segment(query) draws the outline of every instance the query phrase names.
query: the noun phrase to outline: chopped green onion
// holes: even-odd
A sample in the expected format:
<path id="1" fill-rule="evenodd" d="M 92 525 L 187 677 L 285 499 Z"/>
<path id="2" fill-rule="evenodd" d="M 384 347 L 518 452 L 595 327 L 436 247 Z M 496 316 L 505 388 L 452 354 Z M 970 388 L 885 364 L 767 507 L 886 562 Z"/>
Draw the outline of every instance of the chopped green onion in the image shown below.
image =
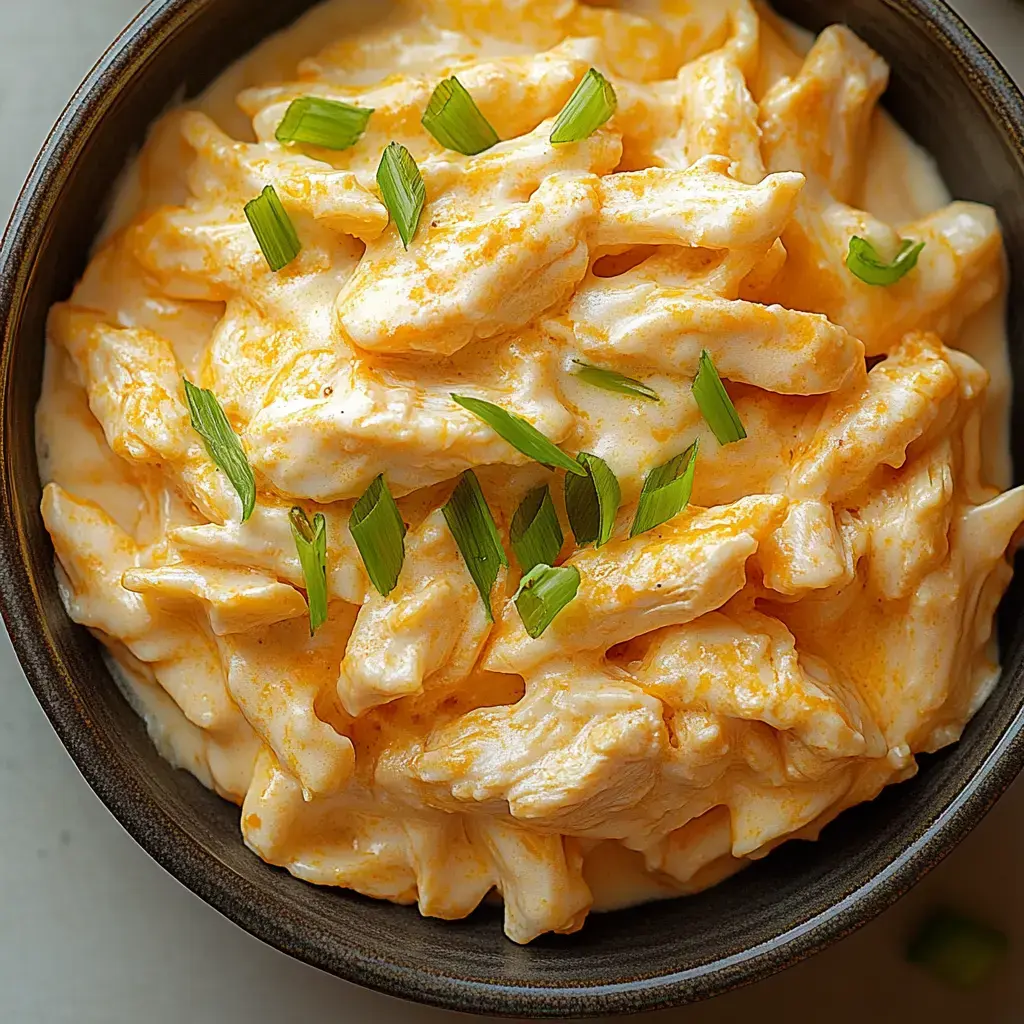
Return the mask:
<path id="1" fill-rule="evenodd" d="M 192 427 L 203 439 L 208 454 L 229 480 L 237 493 L 242 504 L 242 522 L 248 521 L 254 510 L 256 499 L 256 486 L 253 472 L 242 447 L 223 410 L 212 391 L 199 388 L 183 377 L 187 405 L 190 412 Z"/>
<path id="2" fill-rule="evenodd" d="M 528 634 L 535 639 L 541 636 L 558 614 L 576 597 L 581 581 L 579 570 L 574 566 L 553 567 L 545 564 L 538 564 L 523 578 L 514 599 L 518 611 Z"/>
<path id="3" fill-rule="evenodd" d="M 493 519 L 475 474 L 466 470 L 442 511 L 451 532 L 461 552 L 469 572 L 481 595 L 489 621 L 493 621 L 491 593 L 501 568 L 509 565 Z"/>
<path id="4" fill-rule="evenodd" d="M 293 261 L 302 249 L 301 241 L 289 216 L 272 185 L 267 185 L 260 196 L 245 204 L 244 212 L 264 256 L 271 270 L 276 273 Z"/>
<path id="5" fill-rule="evenodd" d="M 566 509 L 571 527 L 578 545 L 595 543 L 598 548 L 610 539 L 621 498 L 620 486 L 614 473 L 603 459 L 588 453 L 580 453 L 577 458 L 587 473 L 585 477 L 566 475 L 564 489 Z"/>
<path id="6" fill-rule="evenodd" d="M 629 536 L 635 537 L 659 526 L 675 517 L 686 507 L 692 494 L 699 444 L 697 440 L 685 451 L 649 473 L 645 481 Z"/>
<path id="7" fill-rule="evenodd" d="M 864 283 L 874 286 L 890 286 L 899 281 L 917 265 L 919 256 L 925 245 L 923 241 L 916 243 L 908 239 L 903 241 L 897 254 L 890 264 L 885 262 L 871 243 L 855 235 L 850 241 L 846 264 L 849 270 Z"/>
<path id="8" fill-rule="evenodd" d="M 560 468 L 580 476 L 586 473 L 576 461 L 566 454 L 526 420 L 482 399 L 451 394 L 451 398 L 459 405 L 482 420 L 506 441 L 526 456 L 541 464 L 554 469 Z"/>
<path id="9" fill-rule="evenodd" d="M 382 596 L 388 596 L 396 586 L 404 560 L 406 527 L 385 479 L 381 474 L 370 485 L 354 506 L 349 521 L 350 531 L 359 551 L 371 582 Z"/>
<path id="10" fill-rule="evenodd" d="M 467 155 L 476 155 L 489 149 L 499 142 L 499 137 L 478 107 L 470 94 L 453 75 L 440 82 L 433 92 L 422 118 L 423 127 L 445 148 Z"/>
<path id="11" fill-rule="evenodd" d="M 383 201 L 396 225 L 404 246 L 407 249 L 416 232 L 426 198 L 425 184 L 413 157 L 405 147 L 392 141 L 385 149 L 378 168 L 376 177 Z"/>
<path id="12" fill-rule="evenodd" d="M 290 512 L 289 519 L 304 578 L 310 619 L 310 633 L 311 637 L 326 621 L 328 616 L 326 520 L 322 513 L 317 513 L 311 525 L 305 510 L 299 507 L 293 507 Z"/>
<path id="13" fill-rule="evenodd" d="M 963 989 L 973 988 L 985 981 L 1008 951 L 1009 943 L 1004 933 L 949 909 L 938 909 L 929 917 L 907 946 L 907 960 L 924 967 L 941 980 Z"/>
<path id="14" fill-rule="evenodd" d="M 604 390 L 633 396 L 656 402 L 660 401 L 658 394 L 648 386 L 637 380 L 621 374 L 615 371 L 590 365 L 577 360 L 572 360 L 578 368 L 573 374 L 590 385 Z"/>
<path id="15" fill-rule="evenodd" d="M 373 108 L 360 108 L 341 102 L 310 96 L 306 96 L 295 100 L 290 104 L 275 134 L 276 140 L 284 144 L 304 143 L 332 150 L 344 150 L 354 145 L 361 137 L 373 112 Z"/>
<path id="16" fill-rule="evenodd" d="M 706 349 L 700 354 L 698 371 L 692 387 L 693 395 L 704 418 L 719 442 L 723 445 L 744 439 L 747 435 L 736 409 L 723 384 L 710 354 Z"/>
<path id="17" fill-rule="evenodd" d="M 556 120 L 550 138 L 551 143 L 556 144 L 580 141 L 587 138 L 610 119 L 617 109 L 617 97 L 611 84 L 595 68 L 590 68 L 577 87 Z"/>
<path id="18" fill-rule="evenodd" d="M 540 563 L 550 564 L 555 561 L 563 545 L 564 537 L 551 496 L 549 487 L 545 485 L 537 488 L 528 493 L 519 506 L 513 517 L 510 529 L 510 539 L 522 572 L 527 573 Z"/>

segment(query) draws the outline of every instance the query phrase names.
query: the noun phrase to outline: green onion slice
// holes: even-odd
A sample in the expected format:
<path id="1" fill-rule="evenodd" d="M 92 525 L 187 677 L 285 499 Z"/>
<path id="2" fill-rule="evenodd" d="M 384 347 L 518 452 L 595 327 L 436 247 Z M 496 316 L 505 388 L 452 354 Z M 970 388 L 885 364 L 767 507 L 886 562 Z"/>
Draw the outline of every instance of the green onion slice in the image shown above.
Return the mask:
<path id="1" fill-rule="evenodd" d="M 404 560 L 406 527 L 385 479 L 381 474 L 370 485 L 354 506 L 349 521 L 350 531 L 359 551 L 370 580 L 381 595 L 387 597 L 396 586 Z"/>
<path id="2" fill-rule="evenodd" d="M 585 477 L 567 475 L 564 484 L 565 504 L 571 528 L 578 544 L 583 545 L 594 543 L 599 547 L 608 542 L 612 533 L 621 499 L 620 486 L 614 473 L 603 459 L 588 453 L 580 453 L 577 458 L 587 473 Z"/>
<path id="3" fill-rule="evenodd" d="M 301 241 L 289 216 L 272 185 L 268 185 L 259 196 L 246 204 L 244 210 L 247 219 L 271 270 L 276 273 L 293 261 L 302 249 Z"/>
<path id="4" fill-rule="evenodd" d="M 545 564 L 538 564 L 523 578 L 514 599 L 518 611 L 528 634 L 535 639 L 540 637 L 556 617 L 577 595 L 581 580 L 579 570 L 574 566 L 553 567 Z"/>
<path id="5" fill-rule="evenodd" d="M 635 537 L 659 526 L 675 517 L 686 507 L 692 494 L 699 444 L 697 440 L 685 451 L 649 473 L 645 481 L 629 536 Z"/>
<path id="6" fill-rule="evenodd" d="M 501 568 L 509 565 L 493 519 L 475 474 L 469 470 L 462 474 L 459 482 L 442 512 L 482 598 L 489 621 L 493 621 L 491 592 Z"/>
<path id="7" fill-rule="evenodd" d="M 293 507 L 288 515 L 305 582 L 310 620 L 310 632 L 311 636 L 326 622 L 328 614 L 326 521 L 323 513 L 317 513 L 311 525 L 305 510 L 299 507 Z"/>
<path id="8" fill-rule="evenodd" d="M 459 405 L 482 420 L 506 441 L 526 456 L 541 464 L 553 469 L 559 468 L 580 476 L 585 474 L 579 463 L 563 452 L 552 442 L 526 420 L 482 399 L 452 394 L 451 398 Z"/>
<path id="9" fill-rule="evenodd" d="M 407 149 L 399 143 L 393 142 L 385 148 L 378 168 L 376 177 L 383 201 L 396 225 L 404 246 L 407 249 L 416 232 L 426 199 L 425 185 L 414 159 Z"/>
<path id="10" fill-rule="evenodd" d="M 884 261 L 870 242 L 854 235 L 850 241 L 846 264 L 849 270 L 864 283 L 874 286 L 891 286 L 900 280 L 916 266 L 921 252 L 925 245 L 924 241 L 916 243 L 908 239 L 903 241 L 895 258 L 890 262 Z"/>
<path id="11" fill-rule="evenodd" d="M 611 84 L 595 68 L 590 68 L 577 87 L 556 120 L 550 138 L 551 143 L 556 144 L 580 141 L 587 138 L 610 119 L 617 109 L 617 97 Z"/>
<path id="12" fill-rule="evenodd" d="M 445 148 L 467 155 L 476 155 L 489 149 L 500 141 L 496 132 L 479 109 L 472 97 L 455 76 L 440 82 L 434 91 L 421 120 L 427 131 Z"/>
<path id="13" fill-rule="evenodd" d="M 538 564 L 552 564 L 557 559 L 564 541 L 564 535 L 551 497 L 550 488 L 546 485 L 537 488 L 528 493 L 519 506 L 511 522 L 510 535 L 512 546 L 523 572 L 528 573 Z"/>
<path id="14" fill-rule="evenodd" d="M 720 444 L 724 445 L 744 439 L 747 435 L 736 409 L 723 384 L 709 352 L 705 348 L 700 355 L 698 371 L 692 387 L 693 395 L 704 418 Z"/>
<path id="15" fill-rule="evenodd" d="M 242 447 L 223 410 L 212 391 L 199 388 L 183 377 L 187 405 L 190 411 L 192 427 L 203 439 L 208 454 L 228 478 L 242 502 L 242 522 L 248 521 L 254 510 L 256 499 L 256 486 L 253 472 Z"/>
<path id="16" fill-rule="evenodd" d="M 277 140 L 283 144 L 304 143 L 332 150 L 344 150 L 354 145 L 362 136 L 373 112 L 373 108 L 359 108 L 345 103 L 312 96 L 307 96 L 295 100 L 290 104 L 275 134 Z"/>
<path id="17" fill-rule="evenodd" d="M 648 386 L 637 380 L 621 374 L 615 371 L 591 365 L 577 360 L 572 360 L 577 368 L 573 374 L 589 385 L 605 390 L 633 396 L 656 402 L 660 401 L 658 394 Z"/>
<path id="18" fill-rule="evenodd" d="M 1006 935 L 991 926 L 981 923 L 950 909 L 940 908 L 927 919 L 907 946 L 907 960 L 923 967 L 941 980 L 956 987 L 968 989 L 977 987 L 987 979 L 1007 953 L 1009 945 Z"/>

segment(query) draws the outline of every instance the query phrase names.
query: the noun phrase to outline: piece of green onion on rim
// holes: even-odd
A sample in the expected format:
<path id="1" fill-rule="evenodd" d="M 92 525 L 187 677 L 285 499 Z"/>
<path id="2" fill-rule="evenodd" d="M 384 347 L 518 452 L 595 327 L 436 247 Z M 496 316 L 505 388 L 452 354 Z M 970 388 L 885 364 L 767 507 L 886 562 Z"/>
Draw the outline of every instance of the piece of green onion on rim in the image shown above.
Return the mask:
<path id="1" fill-rule="evenodd" d="M 422 177 L 414 159 L 407 149 L 399 143 L 393 142 L 384 149 L 376 176 L 382 199 L 397 229 L 404 246 L 407 250 L 417 230 L 426 200 L 426 191 Z"/>
<path id="2" fill-rule="evenodd" d="M 397 584 L 404 560 L 406 527 L 393 497 L 383 475 L 379 475 L 370 485 L 354 506 L 349 521 L 349 528 L 372 584 L 382 596 L 387 597 Z"/>
<path id="3" fill-rule="evenodd" d="M 689 448 L 664 464 L 652 470 L 646 478 L 630 533 L 632 538 L 668 522 L 685 509 L 691 497 L 699 448 L 699 444 L 696 440 Z"/>
<path id="4" fill-rule="evenodd" d="M 470 470 L 463 473 L 449 500 L 442 508 L 443 515 L 481 596 L 489 621 L 493 621 L 491 593 L 502 567 L 508 568 L 508 560 L 503 548 L 492 516 L 475 474 Z"/>
<path id="5" fill-rule="evenodd" d="M 445 148 L 466 155 L 475 155 L 490 149 L 501 140 L 468 92 L 454 75 L 453 76 L 440 82 L 433 92 L 421 120 L 425 129 Z"/>
<path id="6" fill-rule="evenodd" d="M 326 519 L 322 513 L 316 513 L 311 524 L 306 512 L 301 507 L 293 507 L 288 516 L 303 574 L 309 612 L 311 637 L 326 622 L 328 614 Z"/>
<path id="7" fill-rule="evenodd" d="M 743 440 L 747 435 L 735 406 L 727 392 L 715 366 L 710 354 L 705 348 L 699 358 L 698 371 L 692 386 L 692 392 L 703 417 L 719 442 L 723 445 Z"/>
<path id="8" fill-rule="evenodd" d="M 586 472 L 586 476 L 565 475 L 564 494 L 567 514 L 577 544 L 581 546 L 593 543 L 599 548 L 610 540 L 621 499 L 620 485 L 614 473 L 604 460 L 589 453 L 579 453 L 577 460 Z"/>
<path id="9" fill-rule="evenodd" d="M 302 143 L 338 151 L 350 148 L 361 138 L 374 111 L 370 108 L 360 108 L 342 102 L 306 95 L 291 102 L 275 133 L 276 140 L 284 144 Z"/>
<path id="10" fill-rule="evenodd" d="M 215 463 L 228 478 L 242 503 L 242 522 L 248 521 L 254 510 L 256 501 L 256 486 L 254 474 L 238 438 L 213 392 L 196 386 L 187 379 L 183 378 L 186 401 L 190 414 L 192 427 L 203 439 L 207 452 Z"/>
<path id="11" fill-rule="evenodd" d="M 590 68 L 577 87 L 556 119 L 550 138 L 550 143 L 559 144 L 582 141 L 591 135 L 611 118 L 617 109 L 617 98 L 613 87 L 597 69 Z"/>
<path id="12" fill-rule="evenodd" d="M 585 475 L 585 471 L 578 462 L 562 451 L 539 430 L 523 418 L 509 412 L 496 405 L 485 400 L 452 393 L 451 397 L 456 403 L 486 423 L 507 442 L 529 458 L 552 469 L 561 469 L 579 476 Z"/>
<path id="13" fill-rule="evenodd" d="M 574 566 L 553 567 L 545 564 L 538 564 L 522 578 L 519 588 L 513 600 L 525 628 L 531 638 L 536 639 L 540 637 L 560 613 L 577 595 L 581 580 L 579 570 Z"/>
<path id="14" fill-rule="evenodd" d="M 283 269 L 298 256 L 302 248 L 298 234 L 273 185 L 267 185 L 259 196 L 246 204 L 244 210 L 247 219 L 270 269 L 276 273 Z"/>
<path id="15" fill-rule="evenodd" d="M 870 242 L 857 236 L 852 236 L 845 265 L 860 280 L 869 285 L 883 287 L 894 285 L 914 268 L 925 245 L 925 241 L 915 242 L 909 239 L 903 240 L 899 249 L 892 261 L 885 261 Z"/>

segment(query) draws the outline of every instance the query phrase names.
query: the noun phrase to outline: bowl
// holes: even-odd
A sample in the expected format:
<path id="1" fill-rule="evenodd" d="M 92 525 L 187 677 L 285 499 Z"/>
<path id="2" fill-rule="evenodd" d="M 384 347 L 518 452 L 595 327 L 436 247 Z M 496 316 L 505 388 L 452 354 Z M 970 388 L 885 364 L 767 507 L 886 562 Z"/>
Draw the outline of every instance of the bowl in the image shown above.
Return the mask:
<path id="1" fill-rule="evenodd" d="M 581 934 L 516 947 L 502 936 L 499 911 L 489 907 L 456 924 L 421 918 L 414 910 L 306 884 L 260 861 L 241 844 L 235 809 L 162 760 L 107 673 L 95 641 L 67 618 L 59 598 L 51 546 L 39 513 L 40 489 L 33 440 L 33 412 L 40 388 L 45 317 L 51 304 L 68 296 L 105 214 L 120 171 L 157 115 L 182 93 L 196 93 L 237 56 L 311 6 L 311 0 L 155 0 L 117 39 L 75 95 L 52 132 L 23 190 L 0 250 L 0 604 L 15 647 L 37 697 L 84 776 L 130 834 L 173 875 L 226 916 L 262 940 L 327 972 L 394 995 L 459 1010 L 532 1017 L 564 1017 L 633 1012 L 700 1000 L 787 967 L 865 923 L 904 893 L 975 825 L 1024 764 L 1024 637 L 1017 630 L 1024 606 L 1024 580 L 1011 587 L 1000 610 L 1003 678 L 958 745 L 923 761 L 920 776 L 841 816 L 815 844 L 792 842 L 722 885 L 698 896 L 592 917 Z M 891 62 L 894 77 L 885 102 L 898 121 L 934 155 L 954 195 L 994 205 L 1002 218 L 1013 276 L 1010 295 L 1011 357 L 1016 379 L 1013 432 L 1017 464 L 1024 460 L 1024 99 L 993 58 L 948 7 L 933 0 L 778 0 L 780 12 L 816 32 L 835 20 L 845 22 Z"/>

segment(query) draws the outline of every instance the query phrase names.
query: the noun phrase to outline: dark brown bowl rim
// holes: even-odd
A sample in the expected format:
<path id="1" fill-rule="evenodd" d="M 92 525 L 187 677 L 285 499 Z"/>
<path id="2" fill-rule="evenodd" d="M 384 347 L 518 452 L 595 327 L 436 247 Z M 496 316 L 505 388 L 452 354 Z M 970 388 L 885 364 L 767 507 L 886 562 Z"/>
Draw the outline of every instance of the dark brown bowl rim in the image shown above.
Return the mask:
<path id="1" fill-rule="evenodd" d="M 650 980 L 603 986 L 534 988 L 478 982 L 404 968 L 348 950 L 337 950 L 329 961 L 313 935 L 281 930 L 271 907 L 261 903 L 259 889 L 229 869 L 136 788 L 127 786 L 105 762 L 104 745 L 61 680 L 67 672 L 48 635 L 21 525 L 11 453 L 5 430 L 0 439 L 0 609 L 26 676 L 50 722 L 86 780 L 121 825 L 166 870 L 223 915 L 269 945 L 342 978 L 388 994 L 448 1009 L 512 1016 L 570 1017 L 633 1012 L 686 1003 L 756 981 L 794 964 L 862 926 L 893 903 L 939 861 L 976 825 L 1024 766 L 1024 707 L 1020 710 L 959 793 L 923 834 L 905 847 L 885 871 L 818 914 L 772 940 L 725 959 Z M 109 83 L 130 75 L 200 8 L 217 0 L 152 0 L 108 48 L 69 102 L 46 141 L 21 192 L 0 247 L 0 382 L 0 419 L 6 425 L 12 354 L 22 298 L 30 286 L 36 254 L 46 244 L 52 203 L 89 136 L 115 100 Z M 1024 98 L 1006 72 L 962 20 L 942 0 L 904 0 L 903 8 L 925 28 L 935 44 L 948 50 L 966 70 L 972 92 L 991 121 L 1009 138 L 1024 175 Z"/>

